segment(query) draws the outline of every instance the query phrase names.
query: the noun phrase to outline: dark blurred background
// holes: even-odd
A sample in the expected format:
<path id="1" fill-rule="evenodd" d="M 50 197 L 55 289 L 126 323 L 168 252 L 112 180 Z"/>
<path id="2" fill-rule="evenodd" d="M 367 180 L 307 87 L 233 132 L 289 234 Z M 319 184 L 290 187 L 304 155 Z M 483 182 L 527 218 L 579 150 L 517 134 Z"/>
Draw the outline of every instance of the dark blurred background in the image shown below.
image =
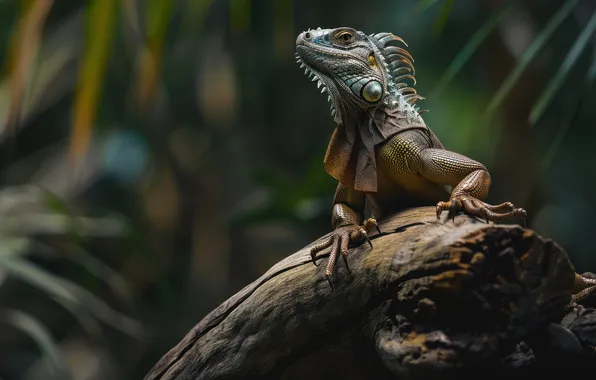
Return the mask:
<path id="1" fill-rule="evenodd" d="M 322 168 L 323 156 L 334 125 L 325 99 L 294 62 L 294 42 L 298 33 L 309 28 L 351 26 L 368 33 L 390 31 L 406 40 L 416 61 L 418 92 L 428 99 L 417 104 L 431 111 L 423 117 L 447 147 L 485 163 L 493 177 L 490 202 L 511 201 L 529 211 L 529 226 L 566 248 L 578 271 L 596 271 L 595 221 L 596 153 L 596 39 L 596 3 L 592 0 L 533 0 L 529 1 L 467 0 L 340 1 L 250 0 L 91 0 L 0 0 L 0 284 L 0 379 L 138 379 L 205 314 L 282 259 L 330 230 L 331 202 L 336 183 Z"/>

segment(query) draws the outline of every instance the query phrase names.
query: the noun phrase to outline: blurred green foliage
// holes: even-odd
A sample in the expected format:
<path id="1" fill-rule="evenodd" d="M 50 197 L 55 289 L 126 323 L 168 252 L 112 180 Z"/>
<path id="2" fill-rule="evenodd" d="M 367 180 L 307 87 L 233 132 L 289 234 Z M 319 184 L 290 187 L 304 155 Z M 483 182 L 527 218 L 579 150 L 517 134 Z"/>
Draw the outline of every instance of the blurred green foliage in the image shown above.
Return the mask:
<path id="1" fill-rule="evenodd" d="M 368 33 L 390 31 L 406 39 L 417 62 L 418 92 L 428 97 L 420 106 L 431 111 L 423 117 L 447 147 L 484 162 L 492 174 L 491 202 L 509 200 L 529 210 L 531 227 L 561 244 L 569 253 L 579 271 L 596 270 L 596 255 L 589 242 L 596 230 L 593 196 L 596 180 L 595 138 L 594 79 L 596 75 L 596 4 L 589 0 L 475 1 L 471 0 L 317 1 L 104 0 L 74 1 L 0 1 L 0 54 L 4 70 L 0 80 L 0 326 L 0 379 L 122 379 L 141 378 L 161 355 L 176 343 L 205 313 L 281 259 L 329 230 L 330 205 L 336 183 L 323 171 L 322 160 L 333 126 L 325 101 L 294 62 L 294 41 L 298 32 L 310 28 L 349 25 Z"/>

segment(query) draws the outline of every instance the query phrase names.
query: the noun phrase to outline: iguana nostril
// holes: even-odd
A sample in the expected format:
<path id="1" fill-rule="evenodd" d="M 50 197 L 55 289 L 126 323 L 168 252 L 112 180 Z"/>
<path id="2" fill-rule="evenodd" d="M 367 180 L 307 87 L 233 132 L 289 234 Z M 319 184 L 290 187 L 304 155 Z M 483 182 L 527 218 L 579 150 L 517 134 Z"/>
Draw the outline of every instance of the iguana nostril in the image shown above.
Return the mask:
<path id="1" fill-rule="evenodd" d="M 304 35 L 304 39 L 306 40 L 310 40 L 312 36 L 310 32 L 305 32 Z"/>

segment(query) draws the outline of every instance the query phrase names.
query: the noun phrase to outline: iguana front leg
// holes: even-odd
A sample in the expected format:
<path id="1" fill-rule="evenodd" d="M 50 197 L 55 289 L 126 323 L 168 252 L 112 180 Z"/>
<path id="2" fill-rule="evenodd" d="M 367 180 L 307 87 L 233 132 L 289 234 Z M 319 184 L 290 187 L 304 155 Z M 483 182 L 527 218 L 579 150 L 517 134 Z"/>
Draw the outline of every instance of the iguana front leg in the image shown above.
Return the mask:
<path id="1" fill-rule="evenodd" d="M 341 254 L 348 269 L 347 252 L 351 243 L 360 243 L 365 240 L 373 247 L 367 235 L 374 229 L 380 231 L 375 220 L 371 218 L 367 219 L 362 225 L 365 201 L 365 197 L 364 193 L 346 187 L 338 183 L 334 198 L 334 205 L 332 215 L 332 223 L 334 230 L 329 237 L 311 248 L 311 255 L 313 262 L 316 266 L 316 254 L 325 249 L 331 247 L 331 250 L 328 263 L 326 270 L 326 277 L 333 288 L 330 278 L 334 270 L 338 255 Z"/>
<path id="2" fill-rule="evenodd" d="M 439 202 L 436 206 L 438 219 L 443 211 L 450 210 L 453 219 L 457 210 L 463 210 L 468 213 L 482 218 L 488 221 L 496 221 L 514 218 L 526 219 L 526 210 L 519 208 L 515 208 L 511 202 L 507 202 L 496 205 L 492 205 L 482 202 L 488 194 L 491 180 L 488 172 L 482 164 L 463 155 L 442 149 L 426 148 L 419 151 L 412 159 L 411 168 L 430 181 L 442 184 L 447 184 L 454 187 L 449 200 Z"/>
<path id="3" fill-rule="evenodd" d="M 583 276 L 583 275 L 576 273 L 574 281 L 574 292 L 571 299 L 571 304 L 578 303 L 582 301 L 588 297 L 596 294 L 596 279 Z"/>

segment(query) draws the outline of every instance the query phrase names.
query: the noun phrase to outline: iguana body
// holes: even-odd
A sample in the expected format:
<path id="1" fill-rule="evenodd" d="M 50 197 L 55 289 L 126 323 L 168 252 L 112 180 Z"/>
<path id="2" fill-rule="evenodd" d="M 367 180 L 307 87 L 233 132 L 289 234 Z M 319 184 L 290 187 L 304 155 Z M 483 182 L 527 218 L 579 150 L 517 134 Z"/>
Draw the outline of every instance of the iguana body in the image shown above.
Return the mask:
<path id="1" fill-rule="evenodd" d="M 489 192 L 490 175 L 482 164 L 463 155 L 446 150 L 421 117 L 415 102 L 421 98 L 412 87 L 415 83 L 413 59 L 407 51 L 390 43 L 396 42 L 405 44 L 402 39 L 390 33 L 368 34 L 350 28 L 308 30 L 300 34 L 296 40 L 298 61 L 323 92 L 328 92 L 332 115 L 337 125 L 328 147 L 324 162 L 326 171 L 339 181 L 335 194 L 332 221 L 334 231 L 329 238 L 311 249 L 313 260 L 319 251 L 332 247 L 326 274 L 331 277 L 337 257 L 341 253 L 345 259 L 350 242 L 362 240 L 377 223 L 373 218 L 364 221 L 364 209 L 367 201 L 374 219 L 404 208 L 436 204 L 438 219 L 444 210 L 450 210 L 452 217 L 461 210 L 489 221 L 497 221 L 512 218 L 526 218 L 526 211 L 507 202 L 494 206 L 483 202 Z"/>

